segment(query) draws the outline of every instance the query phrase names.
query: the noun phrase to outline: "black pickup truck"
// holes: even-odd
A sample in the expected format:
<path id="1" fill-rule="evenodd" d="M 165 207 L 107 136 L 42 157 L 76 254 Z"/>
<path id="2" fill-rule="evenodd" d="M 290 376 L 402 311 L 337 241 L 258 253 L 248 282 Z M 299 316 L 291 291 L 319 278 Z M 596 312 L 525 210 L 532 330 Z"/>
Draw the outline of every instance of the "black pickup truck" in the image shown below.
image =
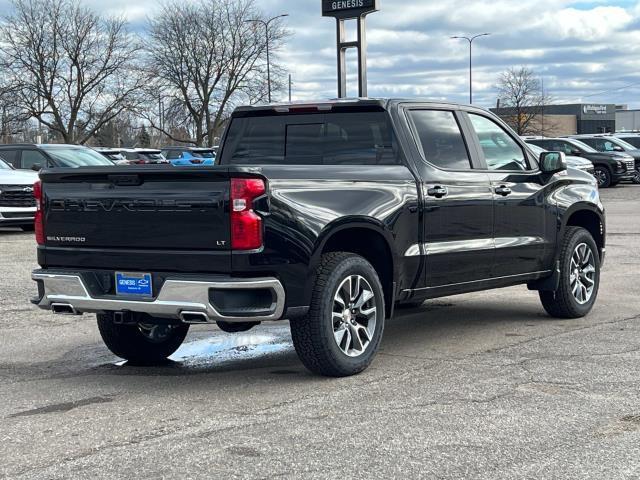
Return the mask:
<path id="1" fill-rule="evenodd" d="M 605 248 L 605 218 L 594 178 L 583 172 L 567 169 L 563 152 L 547 152 L 537 159 L 504 123 L 487 111 L 473 107 L 408 100 L 359 100 L 239 108 L 234 112 L 223 141 L 217 165 L 200 169 L 158 166 L 42 170 L 35 190 L 39 206 L 36 221 L 39 269 L 32 274 L 39 287 L 34 304 L 60 314 L 97 313 L 99 331 L 112 352 L 135 363 L 152 363 L 166 359 L 182 344 L 190 324 L 216 324 L 226 332 L 244 331 L 264 322 L 289 319 L 295 348 L 305 366 L 314 372 L 334 377 L 359 373 L 371 363 L 382 338 L 385 321 L 393 315 L 395 306 L 415 305 L 432 298 L 522 284 L 538 291 L 544 308 L 552 316 L 571 319 L 588 314 L 596 300 Z"/>

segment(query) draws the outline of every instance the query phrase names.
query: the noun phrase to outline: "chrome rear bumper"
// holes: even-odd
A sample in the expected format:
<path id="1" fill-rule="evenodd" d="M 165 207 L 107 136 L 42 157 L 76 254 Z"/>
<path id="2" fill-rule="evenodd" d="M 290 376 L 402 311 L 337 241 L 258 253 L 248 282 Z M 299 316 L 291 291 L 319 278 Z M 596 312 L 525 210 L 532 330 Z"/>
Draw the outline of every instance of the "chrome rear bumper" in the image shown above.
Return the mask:
<path id="1" fill-rule="evenodd" d="M 33 280 L 39 282 L 39 298 L 34 302 L 40 308 L 60 313 L 75 315 L 86 313 L 119 312 L 137 312 L 163 318 L 177 319 L 187 323 L 212 323 L 218 321 L 233 323 L 272 321 L 281 319 L 284 311 L 285 299 L 285 292 L 281 283 L 276 278 L 248 279 L 232 279 L 221 281 L 199 281 L 172 279 L 166 279 L 158 295 L 153 299 L 121 298 L 110 296 L 109 298 L 92 296 L 80 275 L 74 274 L 47 273 L 37 271 L 32 274 Z M 242 290 L 267 290 L 271 292 L 273 301 L 269 308 L 260 310 L 259 315 L 251 315 L 249 308 L 246 316 L 228 316 L 221 313 L 211 302 L 209 293 L 213 290 L 219 291 Z"/>

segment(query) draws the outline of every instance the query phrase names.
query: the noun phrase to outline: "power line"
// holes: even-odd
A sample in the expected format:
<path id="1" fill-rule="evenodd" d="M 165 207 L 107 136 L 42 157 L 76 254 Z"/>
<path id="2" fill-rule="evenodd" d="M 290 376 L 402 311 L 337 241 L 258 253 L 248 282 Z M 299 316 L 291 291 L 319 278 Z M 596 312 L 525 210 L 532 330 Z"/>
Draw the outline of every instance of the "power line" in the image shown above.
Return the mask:
<path id="1" fill-rule="evenodd" d="M 607 90 L 600 92 L 588 95 L 585 95 L 581 97 L 583 98 L 588 98 L 605 94 L 617 91 L 623 90 L 630 87 L 638 85 L 640 85 L 640 80 L 639 82 L 635 82 L 618 88 Z"/>

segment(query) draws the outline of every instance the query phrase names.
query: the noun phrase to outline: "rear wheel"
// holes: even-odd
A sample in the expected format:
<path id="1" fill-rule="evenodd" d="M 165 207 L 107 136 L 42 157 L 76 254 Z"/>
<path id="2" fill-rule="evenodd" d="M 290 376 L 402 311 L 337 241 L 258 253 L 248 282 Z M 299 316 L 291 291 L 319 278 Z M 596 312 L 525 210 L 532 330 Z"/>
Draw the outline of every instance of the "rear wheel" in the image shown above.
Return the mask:
<path id="1" fill-rule="evenodd" d="M 611 186 L 612 178 L 611 173 L 607 167 L 601 166 L 595 166 L 595 170 L 594 175 L 597 181 L 599 188 L 607 188 Z"/>
<path id="2" fill-rule="evenodd" d="M 140 323 L 134 324 L 115 324 L 112 314 L 97 314 L 98 327 L 103 340 L 109 350 L 117 356 L 137 364 L 151 365 L 163 362 L 181 346 L 189 330 L 189 325 L 180 324 L 176 325 Z"/>
<path id="3" fill-rule="evenodd" d="M 307 319 L 291 320 L 291 329 L 294 346 L 303 364 L 314 373 L 327 376 L 342 377 L 360 373 L 369 366 L 376 354 L 384 330 L 385 310 L 383 290 L 376 271 L 364 258 L 351 253 L 338 252 L 323 255 L 317 274 L 315 287 L 312 296 L 310 311 Z"/>
<path id="4" fill-rule="evenodd" d="M 592 309 L 597 297 L 600 278 L 600 259 L 597 246 L 592 236 L 587 230 L 577 227 L 569 227 L 565 235 L 560 256 L 560 280 L 559 287 L 555 292 L 541 291 L 540 296 L 543 307 L 551 316 L 559 318 L 579 318 L 588 314 Z"/>

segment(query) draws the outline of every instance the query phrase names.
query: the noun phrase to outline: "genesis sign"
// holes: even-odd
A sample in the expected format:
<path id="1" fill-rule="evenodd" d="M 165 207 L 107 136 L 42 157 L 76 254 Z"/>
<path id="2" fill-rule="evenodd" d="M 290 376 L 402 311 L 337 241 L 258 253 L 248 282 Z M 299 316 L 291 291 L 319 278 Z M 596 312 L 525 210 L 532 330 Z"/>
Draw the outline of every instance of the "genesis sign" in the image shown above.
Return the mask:
<path id="1" fill-rule="evenodd" d="M 332 17 L 336 19 L 337 29 L 337 42 L 338 98 L 345 98 L 347 90 L 346 51 L 352 48 L 357 49 L 358 59 L 358 97 L 367 97 L 367 71 L 366 48 L 366 15 L 379 10 L 379 0 L 322 0 L 322 15 L 326 17 Z M 350 19 L 357 19 L 357 41 L 347 41 L 345 21 Z"/>
<path id="2" fill-rule="evenodd" d="M 366 14 L 379 10 L 379 0 L 322 0 L 322 12 L 323 16 L 339 18 L 356 18 Z"/>

